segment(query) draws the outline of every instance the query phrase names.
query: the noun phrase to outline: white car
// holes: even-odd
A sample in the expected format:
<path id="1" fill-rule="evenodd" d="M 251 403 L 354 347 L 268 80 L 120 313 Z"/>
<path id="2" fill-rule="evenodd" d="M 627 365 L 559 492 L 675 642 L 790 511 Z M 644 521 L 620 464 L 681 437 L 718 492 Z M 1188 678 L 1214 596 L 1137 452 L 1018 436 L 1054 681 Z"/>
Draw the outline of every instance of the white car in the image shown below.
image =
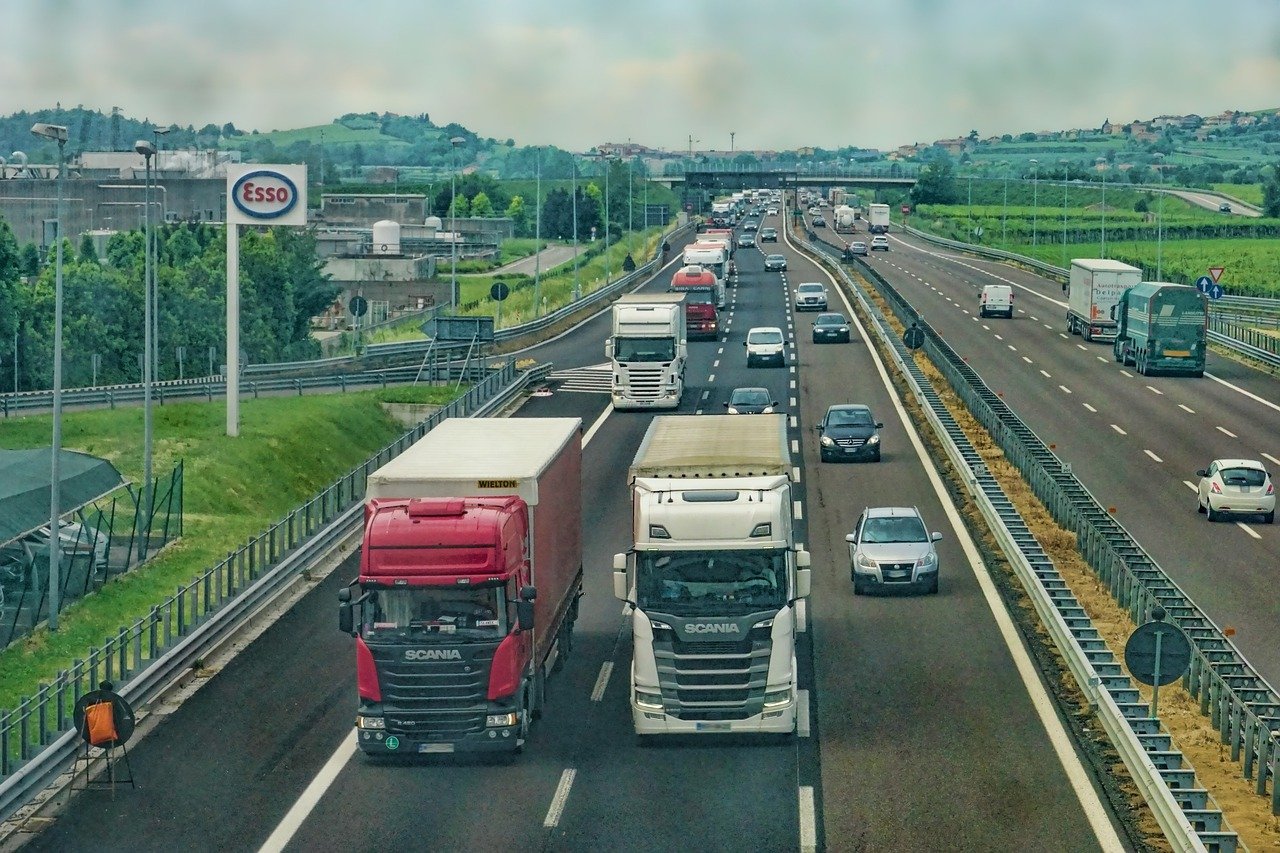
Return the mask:
<path id="1" fill-rule="evenodd" d="M 1196 472 L 1199 477 L 1197 511 L 1207 514 L 1209 521 L 1216 521 L 1229 515 L 1261 515 L 1267 524 L 1274 523 L 1276 500 L 1274 484 L 1264 466 L 1258 461 L 1238 459 L 1220 459 L 1212 461 L 1208 468 Z"/>
<path id="2" fill-rule="evenodd" d="M 785 352 L 785 340 L 782 330 L 778 327 L 753 327 L 748 331 L 746 339 L 743 344 L 747 351 L 747 368 L 753 367 L 758 363 L 768 363 L 784 366 L 786 361 Z"/>
<path id="3" fill-rule="evenodd" d="M 805 282 L 797 286 L 794 297 L 794 307 L 797 312 L 806 310 L 827 311 L 828 295 L 827 288 L 821 282 Z"/>
<path id="4" fill-rule="evenodd" d="M 871 251 L 881 250 L 884 251 L 889 251 L 890 249 L 889 241 L 887 237 L 882 235 L 871 237 L 870 248 Z"/>

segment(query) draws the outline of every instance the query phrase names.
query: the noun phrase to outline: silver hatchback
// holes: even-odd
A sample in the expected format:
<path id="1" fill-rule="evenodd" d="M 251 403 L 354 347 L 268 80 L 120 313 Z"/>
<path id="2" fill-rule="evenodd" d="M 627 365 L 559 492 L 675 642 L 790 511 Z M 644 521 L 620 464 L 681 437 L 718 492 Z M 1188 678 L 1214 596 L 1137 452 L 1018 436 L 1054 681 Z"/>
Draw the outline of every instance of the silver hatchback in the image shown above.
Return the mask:
<path id="1" fill-rule="evenodd" d="M 934 543 L 942 538 L 940 532 L 928 532 L 917 507 L 871 507 L 865 509 L 856 522 L 854 531 L 845 537 L 849 547 L 850 575 L 855 595 L 863 595 L 872 588 L 922 588 L 930 594 L 937 594 L 939 587 L 938 574 L 939 562 Z"/>

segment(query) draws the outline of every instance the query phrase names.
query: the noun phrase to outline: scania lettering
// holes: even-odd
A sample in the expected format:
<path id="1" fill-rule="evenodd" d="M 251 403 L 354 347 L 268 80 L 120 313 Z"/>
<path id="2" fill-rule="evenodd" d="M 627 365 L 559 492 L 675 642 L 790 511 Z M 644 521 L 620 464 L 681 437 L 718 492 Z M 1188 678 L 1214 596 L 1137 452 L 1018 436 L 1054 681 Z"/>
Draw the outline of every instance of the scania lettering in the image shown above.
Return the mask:
<path id="1" fill-rule="evenodd" d="M 355 638 L 358 746 L 368 755 L 520 750 L 531 722 L 546 706 L 545 682 L 559 659 L 569 652 L 582 586 L 581 481 L 581 420 L 572 418 L 454 419 L 447 420 L 368 477 L 359 577 L 339 592 L 339 628 Z"/>
<path id="2" fill-rule="evenodd" d="M 669 409 L 678 407 L 684 389 L 684 373 L 687 356 L 687 331 L 685 315 L 685 293 L 625 294 L 612 305 L 612 335 L 605 345 L 605 354 L 612 364 L 611 400 L 615 409 Z"/>
<path id="3" fill-rule="evenodd" d="M 629 471 L 633 518 L 632 553 L 614 556 L 614 594 L 630 605 L 633 640 L 630 695 L 633 723 L 638 736 L 713 732 L 786 734 L 795 731 L 798 703 L 795 639 L 803 624 L 801 600 L 808 596 L 811 583 L 808 553 L 797 548 L 792 531 L 791 465 L 784 415 L 722 416 L 661 415 L 653 419 Z"/>

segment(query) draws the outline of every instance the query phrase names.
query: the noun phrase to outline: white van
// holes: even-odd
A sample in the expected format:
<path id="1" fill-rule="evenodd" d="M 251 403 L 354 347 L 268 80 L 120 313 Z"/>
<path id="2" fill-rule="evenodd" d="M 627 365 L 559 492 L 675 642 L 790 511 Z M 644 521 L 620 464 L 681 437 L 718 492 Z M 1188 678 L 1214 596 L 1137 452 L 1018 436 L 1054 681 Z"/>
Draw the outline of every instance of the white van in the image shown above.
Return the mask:
<path id="1" fill-rule="evenodd" d="M 1007 285 L 999 285 L 989 284 L 983 286 L 980 296 L 979 314 L 983 317 L 991 315 L 1002 315 L 1008 318 L 1013 318 L 1013 303 L 1014 295 L 1011 287 Z"/>

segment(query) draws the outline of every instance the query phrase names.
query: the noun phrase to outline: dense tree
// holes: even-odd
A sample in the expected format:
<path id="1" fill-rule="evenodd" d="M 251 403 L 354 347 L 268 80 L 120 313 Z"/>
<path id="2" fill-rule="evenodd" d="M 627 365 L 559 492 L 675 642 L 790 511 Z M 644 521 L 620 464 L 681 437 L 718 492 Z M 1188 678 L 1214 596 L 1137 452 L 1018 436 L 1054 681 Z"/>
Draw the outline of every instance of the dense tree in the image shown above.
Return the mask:
<path id="1" fill-rule="evenodd" d="M 953 204 L 959 201 L 960 194 L 956 182 L 954 165 L 949 157 L 944 154 L 933 158 L 922 169 L 917 182 L 911 191 L 911 198 L 914 204 Z"/>
<path id="2" fill-rule="evenodd" d="M 479 192 L 470 200 L 470 208 L 471 216 L 478 217 L 492 217 L 494 214 L 494 206 L 487 194 L 483 192 Z"/>
<path id="3" fill-rule="evenodd" d="M 456 217 L 463 218 L 470 216 L 470 203 L 467 197 L 460 192 L 454 199 L 447 214 L 450 218 Z"/>
<path id="4" fill-rule="evenodd" d="M 79 260 L 97 263 L 99 260 L 93 238 L 89 232 L 82 233 L 78 254 Z"/>
<path id="5" fill-rule="evenodd" d="M 1280 165 L 1273 167 L 1270 178 L 1263 183 L 1263 215 L 1269 217 L 1280 217 Z"/>
<path id="6" fill-rule="evenodd" d="M 530 236 L 531 230 L 528 211 L 525 206 L 523 197 L 517 194 L 513 196 L 503 215 L 513 220 L 514 229 L 516 236 Z"/>
<path id="7" fill-rule="evenodd" d="M 20 275 L 31 277 L 39 274 L 40 264 L 40 251 L 34 242 L 29 242 L 22 245 L 19 251 L 18 267 Z"/>

